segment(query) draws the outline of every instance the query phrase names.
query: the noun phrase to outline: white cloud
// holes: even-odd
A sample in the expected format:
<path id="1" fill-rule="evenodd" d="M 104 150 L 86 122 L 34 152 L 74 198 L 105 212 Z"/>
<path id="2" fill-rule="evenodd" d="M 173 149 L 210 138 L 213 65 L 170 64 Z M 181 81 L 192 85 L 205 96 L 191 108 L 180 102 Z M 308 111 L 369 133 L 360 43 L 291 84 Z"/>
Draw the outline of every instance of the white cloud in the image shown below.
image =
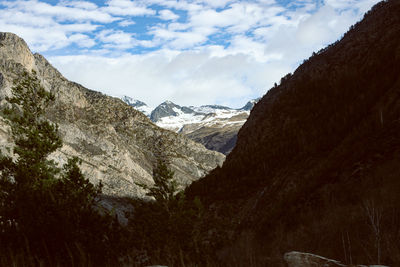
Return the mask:
<path id="1" fill-rule="evenodd" d="M 134 34 L 125 32 L 120 30 L 103 30 L 97 34 L 97 38 L 103 45 L 103 47 L 109 50 L 124 50 L 139 46 L 148 48 L 153 47 L 158 45 L 157 41 L 151 40 L 139 40 L 135 38 Z M 110 52 L 118 55 L 122 53 L 125 54 L 125 52 L 118 51 Z"/>
<path id="2" fill-rule="evenodd" d="M 134 46 L 135 40 L 132 34 L 126 33 L 122 31 L 104 30 L 97 35 L 97 37 L 101 42 L 105 44 L 104 47 L 108 48 L 121 49 L 125 49 L 130 48 Z"/>
<path id="3" fill-rule="evenodd" d="M 199 1 L 195 1 L 200 4 L 204 4 L 214 8 L 221 8 L 225 7 L 228 3 L 235 2 L 232 0 L 197 0 Z"/>
<path id="4" fill-rule="evenodd" d="M 98 26 L 87 23 L 81 24 L 58 24 L 53 21 L 49 21 L 47 27 L 35 27 L 32 25 L 27 25 L 23 23 L 17 24 L 8 19 L 3 17 L 0 14 L 0 31 L 7 31 L 12 32 L 24 38 L 30 47 L 32 51 L 39 52 L 44 52 L 56 49 L 64 48 L 73 43 L 77 43 L 80 47 L 90 47 L 94 45 L 94 41 L 87 38 L 86 40 L 80 39 L 76 39 L 77 34 L 95 30 Z M 34 21 L 35 17 L 26 16 L 25 19 L 30 21 Z M 75 37 L 69 38 L 75 34 Z"/>
<path id="5" fill-rule="evenodd" d="M 17 0 L 15 1 L 4 1 L 0 3 L 5 6 L 6 6 L 10 9 L 12 9 L 41 16 L 49 16 L 54 18 L 58 21 L 74 20 L 75 21 L 90 21 L 106 23 L 112 22 L 118 19 L 111 16 L 111 15 L 98 9 L 88 9 L 84 8 L 72 7 L 60 4 L 58 5 L 52 5 L 34 0 L 25 1 L 21 0 Z"/>
<path id="6" fill-rule="evenodd" d="M 383 0 L 325 0 L 325 5 L 330 6 L 338 10 L 358 10 L 357 14 L 358 13 L 362 13 L 361 14 L 366 12 L 374 5 Z"/>
<path id="7" fill-rule="evenodd" d="M 180 1 L 174 0 L 142 0 L 142 2 L 148 5 L 157 5 L 162 6 L 167 8 L 171 8 L 177 10 L 193 11 L 202 9 L 203 7 L 202 5 L 184 0 L 178 0 Z"/>
<path id="8" fill-rule="evenodd" d="M 75 43 L 79 46 L 84 48 L 88 48 L 93 47 L 96 43 L 93 39 L 86 35 L 82 34 L 72 34 L 74 35 L 70 35 L 68 39 L 70 39 L 68 40 Z"/>
<path id="9" fill-rule="evenodd" d="M 160 40 L 164 43 L 164 47 L 176 49 L 186 49 L 192 47 L 196 47 L 207 42 L 209 37 L 214 34 L 221 33 L 232 34 L 234 39 L 236 34 L 241 35 L 261 25 L 266 25 L 279 22 L 279 18 L 278 14 L 284 11 L 283 7 L 274 6 L 268 6 L 273 2 L 264 3 L 260 5 L 244 2 L 242 3 L 231 3 L 229 7 L 221 11 L 209 8 L 190 10 L 188 16 L 188 21 L 185 23 L 172 23 L 167 25 L 163 24 L 155 26 L 149 31 L 155 38 Z"/>
<path id="10" fill-rule="evenodd" d="M 107 6 L 103 8 L 103 10 L 110 13 L 115 15 L 128 16 L 134 16 L 151 15 L 155 15 L 155 11 L 149 8 L 148 8 L 144 5 L 139 5 L 137 1 L 123 0 L 108 0 L 107 2 Z"/>
<path id="11" fill-rule="evenodd" d="M 34 51 L 46 53 L 55 49 L 60 55 L 49 58 L 67 77 L 84 85 L 110 94 L 129 95 L 154 105 L 167 99 L 186 105 L 219 103 L 238 107 L 249 99 L 263 94 L 286 73 L 294 70 L 302 60 L 309 57 L 311 53 L 336 40 L 374 4 L 380 0 L 293 0 L 285 6 L 274 0 L 108 0 L 101 4 L 82 0 L 60 1 L 56 4 L 50 4 L 35 0 L 0 1 L 0 31 L 11 31 L 23 37 Z M 78 56 L 62 56 L 62 49 L 67 49 L 72 43 L 81 48 Z"/>
<path id="12" fill-rule="evenodd" d="M 170 51 L 165 51 L 141 56 L 127 55 L 117 58 L 89 56 L 79 56 L 53 57 L 49 60 L 65 74 L 67 78 L 74 78 L 90 88 L 100 90 L 112 95 L 128 95 L 144 101 L 151 105 L 155 106 L 168 99 L 180 103 L 188 105 L 199 105 L 209 103 L 218 103 L 240 107 L 247 99 L 256 97 L 262 94 L 272 85 L 271 81 L 277 81 L 284 74 L 290 70 L 281 65 L 265 65 L 244 54 L 230 55 L 219 57 L 213 56 L 211 51 L 205 50 L 200 52 L 181 52 L 177 54 Z"/>
<path id="13" fill-rule="evenodd" d="M 258 61 L 262 62 L 266 62 L 270 59 L 269 55 L 265 53 L 265 44 L 262 42 L 254 41 L 253 39 L 243 35 L 239 36 L 240 35 L 236 36 L 231 40 L 231 44 L 228 50 L 231 54 L 241 54 L 250 55 Z"/>
<path id="14" fill-rule="evenodd" d="M 216 32 L 216 28 L 204 27 L 197 27 L 187 31 L 169 31 L 165 29 L 157 29 L 153 31 L 156 37 L 157 37 L 164 41 L 164 47 L 172 49 L 177 49 L 177 50 L 193 48 L 204 43 L 209 39 L 206 37 Z"/>
<path id="15" fill-rule="evenodd" d="M 82 9 L 90 10 L 94 10 L 98 8 L 99 7 L 95 4 L 91 2 L 85 1 L 76 1 L 64 0 L 60 2 L 60 5 L 74 7 Z"/>
<path id="16" fill-rule="evenodd" d="M 123 20 L 118 23 L 119 26 L 124 27 L 130 26 L 136 24 L 134 21 L 127 19 L 129 20 Z"/>
<path id="17" fill-rule="evenodd" d="M 160 18 L 163 20 L 176 20 L 180 17 L 179 16 L 175 14 L 175 13 L 170 10 L 166 9 L 159 11 Z"/>
<path id="18" fill-rule="evenodd" d="M 64 48 L 74 43 L 81 47 L 87 48 L 95 45 L 95 41 L 87 35 L 98 29 L 101 25 L 93 23 L 107 23 L 112 22 L 118 19 L 100 10 L 95 4 L 84 1 L 65 1 L 61 2 L 56 5 L 52 5 L 34 0 L 25 1 L 19 0 L 14 1 L 1 1 L 0 5 L 7 8 L 0 11 L 0 31 L 10 31 L 19 35 L 25 39 L 33 51 L 42 52 Z"/>

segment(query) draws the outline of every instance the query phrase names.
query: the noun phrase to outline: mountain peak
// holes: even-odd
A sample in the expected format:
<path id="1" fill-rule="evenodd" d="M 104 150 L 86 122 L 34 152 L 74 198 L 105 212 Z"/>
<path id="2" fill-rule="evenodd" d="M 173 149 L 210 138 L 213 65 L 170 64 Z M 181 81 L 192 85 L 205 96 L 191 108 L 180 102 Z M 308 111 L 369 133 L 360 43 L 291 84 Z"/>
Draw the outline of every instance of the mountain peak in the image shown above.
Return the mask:
<path id="1" fill-rule="evenodd" d="M 261 98 L 256 98 L 258 99 L 254 99 L 249 101 L 241 108 L 239 110 L 251 111 L 252 109 L 257 103 Z"/>
<path id="2" fill-rule="evenodd" d="M 180 106 L 168 100 L 162 103 L 151 112 L 151 114 L 150 118 L 153 122 L 157 122 L 162 118 L 172 116 L 176 116 L 182 113 L 187 114 L 195 113 L 195 111 L 190 108 L 184 106 Z"/>
<path id="3" fill-rule="evenodd" d="M 133 107 L 144 114 L 148 117 L 150 116 L 152 109 L 151 107 L 150 107 L 145 103 L 141 101 L 128 96 L 125 96 L 121 97 L 122 101 L 129 105 Z"/>
<path id="4" fill-rule="evenodd" d="M 25 45 L 27 49 L 28 47 L 28 46 L 24 40 L 22 38 L 15 34 L 10 32 L 0 32 L 0 41 L 3 45 L 6 43 L 14 43 L 12 44 L 21 43 Z"/>
<path id="5" fill-rule="evenodd" d="M 173 106 L 180 107 L 180 106 L 171 101 L 167 100 L 163 102 L 158 106 Z"/>
<path id="6" fill-rule="evenodd" d="M 135 107 L 146 106 L 147 106 L 147 104 L 141 101 L 128 96 L 124 96 L 123 95 L 122 100 L 131 106 Z"/>
<path id="7" fill-rule="evenodd" d="M 33 69 L 35 65 L 35 60 L 28 46 L 24 40 L 15 34 L 7 32 L 0 32 L 0 61 L 4 62 L 7 61 L 13 61 L 16 63 L 22 64 L 29 71 Z"/>

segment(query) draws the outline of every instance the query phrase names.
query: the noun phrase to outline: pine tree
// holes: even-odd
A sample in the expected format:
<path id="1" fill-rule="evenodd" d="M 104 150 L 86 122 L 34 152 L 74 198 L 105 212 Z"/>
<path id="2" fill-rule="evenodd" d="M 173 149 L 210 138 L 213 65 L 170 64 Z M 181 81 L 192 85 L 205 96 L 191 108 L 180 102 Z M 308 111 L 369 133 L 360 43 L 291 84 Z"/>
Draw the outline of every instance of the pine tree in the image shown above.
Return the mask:
<path id="1" fill-rule="evenodd" d="M 142 186 L 149 191 L 145 194 L 148 196 L 154 197 L 157 202 L 161 204 L 165 205 L 173 200 L 177 191 L 177 184 L 174 178 L 174 173 L 168 166 L 166 162 L 161 159 L 158 159 L 154 169 L 153 170 L 153 176 L 154 184 L 152 187 Z"/>
<path id="2" fill-rule="evenodd" d="M 203 207 L 198 197 L 193 201 L 187 200 L 183 191 L 178 191 L 177 181 L 174 178 L 174 173 L 168 165 L 168 157 L 163 153 L 156 153 L 157 160 L 154 166 L 153 173 L 154 184 L 150 187 L 139 183 L 138 185 L 148 191 L 145 195 L 153 197 L 156 201 L 150 201 L 136 200 L 135 211 L 129 222 L 129 226 L 131 230 L 131 240 L 135 240 L 134 245 L 138 251 L 146 251 L 150 257 L 166 262 L 174 266 L 185 266 L 185 262 L 194 262 L 203 264 L 205 247 L 200 243 L 200 224 L 203 211 Z M 156 151 L 159 152 L 161 149 L 157 147 Z"/>
<path id="3" fill-rule="evenodd" d="M 39 191 L 45 187 L 49 187 L 56 181 L 54 177 L 59 171 L 54 162 L 47 159 L 48 155 L 62 146 L 61 140 L 57 133 L 57 126 L 43 119 L 44 108 L 55 98 L 41 86 L 36 76 L 24 73 L 21 80 L 14 83 L 16 84 L 12 89 L 13 97 L 7 99 L 11 105 L 3 110 L 6 119 L 11 128 L 11 134 L 15 142 L 12 155 L 9 156 L 1 155 L 0 162 L 1 204 L 0 209 L 2 227 L 8 227 L 14 231 L 24 231 L 24 227 L 35 220 L 31 204 L 36 198 Z"/>

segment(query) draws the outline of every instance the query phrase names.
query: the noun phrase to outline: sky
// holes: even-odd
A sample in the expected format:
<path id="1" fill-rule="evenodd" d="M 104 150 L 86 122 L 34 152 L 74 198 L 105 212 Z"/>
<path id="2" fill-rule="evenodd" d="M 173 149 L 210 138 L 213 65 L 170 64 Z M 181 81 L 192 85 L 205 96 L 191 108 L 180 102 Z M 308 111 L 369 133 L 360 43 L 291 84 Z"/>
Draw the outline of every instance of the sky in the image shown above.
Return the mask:
<path id="1" fill-rule="evenodd" d="M 0 0 L 0 31 L 16 33 L 27 42 L 32 52 L 37 52 L 43 55 L 67 78 L 95 90 L 114 96 L 126 95 L 144 102 L 153 107 L 167 100 L 183 105 L 219 104 L 237 108 L 242 106 L 249 100 L 262 96 L 287 73 L 292 72 L 310 55 L 342 37 L 351 25 L 362 19 L 362 15 L 380 0 L 166 0 L 98 0 L 94 1 L 64 0 Z"/>

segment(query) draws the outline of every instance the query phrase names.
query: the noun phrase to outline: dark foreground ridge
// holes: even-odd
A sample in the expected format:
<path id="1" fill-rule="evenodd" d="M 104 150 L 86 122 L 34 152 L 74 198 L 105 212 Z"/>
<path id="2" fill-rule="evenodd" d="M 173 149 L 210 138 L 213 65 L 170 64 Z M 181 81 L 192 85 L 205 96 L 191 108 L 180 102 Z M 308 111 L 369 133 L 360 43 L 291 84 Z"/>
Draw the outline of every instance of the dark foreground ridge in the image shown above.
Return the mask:
<path id="1" fill-rule="evenodd" d="M 208 215 L 225 218 L 231 223 L 225 228 L 228 238 L 219 254 L 225 263 L 241 265 L 253 258 L 256 266 L 281 266 L 283 253 L 290 251 L 304 251 L 339 260 L 344 263 L 380 263 L 392 266 L 400 266 L 400 206 L 400 119 L 400 1 L 390 0 L 379 3 L 367 14 L 362 21 L 351 27 L 341 40 L 316 53 L 302 64 L 294 73 L 282 78 L 280 85 L 273 88 L 263 97 L 253 109 L 248 120 L 239 132 L 236 146 L 223 165 L 204 178 L 194 183 L 187 191 L 190 196 L 198 195 L 212 210 Z"/>

